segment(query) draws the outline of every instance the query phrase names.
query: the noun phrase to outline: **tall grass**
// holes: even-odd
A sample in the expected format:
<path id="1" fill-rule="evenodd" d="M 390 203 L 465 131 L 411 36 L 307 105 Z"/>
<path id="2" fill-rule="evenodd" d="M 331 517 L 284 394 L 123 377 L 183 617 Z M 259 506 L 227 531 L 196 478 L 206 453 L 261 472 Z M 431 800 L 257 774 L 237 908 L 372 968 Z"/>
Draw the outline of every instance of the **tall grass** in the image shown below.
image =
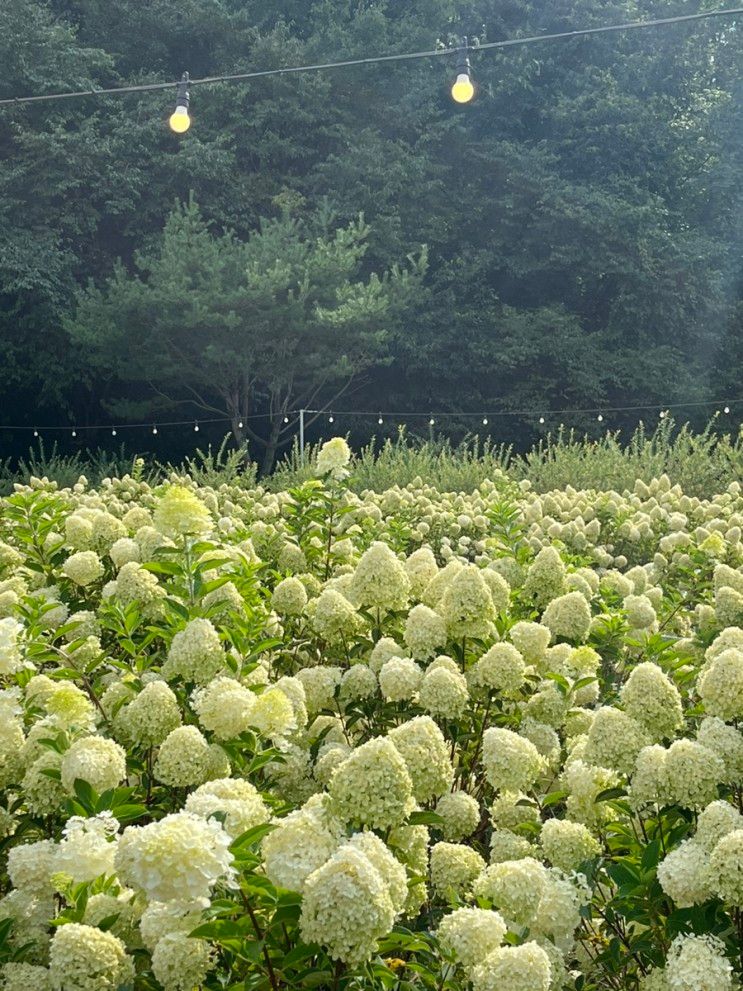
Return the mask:
<path id="1" fill-rule="evenodd" d="M 608 432 L 600 441 L 563 428 L 547 436 L 525 454 L 515 453 L 512 448 L 473 436 L 453 447 L 447 439 L 412 443 L 402 432 L 396 440 L 386 440 L 379 448 L 373 440 L 354 456 L 351 483 L 358 492 L 367 489 L 381 490 L 420 479 L 444 491 L 470 491 L 502 471 L 518 482 L 527 478 L 538 492 L 566 487 L 622 490 L 632 488 L 637 478 L 647 481 L 664 473 L 691 495 L 710 496 L 736 480 L 743 480 L 743 433 L 733 436 L 719 431 L 719 420 L 715 416 L 702 432 L 694 432 L 687 423 L 678 428 L 670 418 L 662 420 L 651 433 L 641 422 L 628 440 L 623 442 L 620 432 Z M 277 467 L 268 485 L 279 490 L 311 476 L 317 446 L 305 449 L 305 465 L 301 464 L 297 445 Z"/>
<path id="2" fill-rule="evenodd" d="M 547 436 L 526 453 L 515 453 L 511 447 L 473 436 L 454 446 L 445 438 L 414 443 L 404 432 L 380 445 L 373 439 L 355 454 L 351 466 L 351 485 L 356 491 L 384 489 L 420 480 L 444 491 L 472 491 L 485 480 L 505 473 L 516 482 L 527 479 L 538 492 L 566 487 L 629 490 L 638 478 L 646 481 L 665 473 L 687 493 L 704 498 L 722 490 L 733 481 L 743 480 L 743 429 L 734 435 L 721 431 L 719 417 L 714 417 L 702 432 L 694 432 L 686 423 L 678 428 L 670 418 L 663 420 L 651 432 L 641 423 L 625 442 L 619 432 L 609 432 L 598 441 L 563 428 Z M 62 486 L 73 485 L 83 473 L 94 486 L 104 478 L 135 472 L 152 482 L 186 474 L 202 485 L 238 484 L 249 488 L 257 483 L 257 466 L 249 461 L 245 449 L 233 450 L 226 437 L 218 449 L 198 450 L 181 464 L 153 461 L 142 466 L 123 449 L 60 455 L 55 447 L 47 451 L 42 443 L 16 464 L 0 460 L 0 493 L 10 492 L 14 483 L 27 483 L 31 477 L 47 477 Z M 319 445 L 307 446 L 302 460 L 297 442 L 263 484 L 273 490 L 285 489 L 313 476 L 312 467 Z"/>
<path id="3" fill-rule="evenodd" d="M 505 472 L 511 457 L 511 449 L 504 445 L 495 445 L 474 435 L 454 447 L 447 439 L 413 443 L 402 429 L 395 440 L 388 439 L 379 447 L 374 437 L 353 456 L 351 483 L 356 492 L 371 489 L 379 491 L 397 485 L 404 486 L 418 479 L 444 491 L 473 491 L 483 480 Z M 304 465 L 301 464 L 299 447 L 296 443 L 285 459 L 278 464 L 268 484 L 273 489 L 287 488 L 298 481 L 312 476 L 312 465 L 320 444 L 305 449 Z"/>
<path id="4" fill-rule="evenodd" d="M 512 458 L 508 472 L 516 479 L 528 478 L 536 490 L 543 491 L 572 485 L 577 488 L 618 489 L 631 488 L 636 479 L 648 480 L 665 473 L 688 494 L 703 497 L 720 491 L 733 481 L 743 479 L 743 431 L 734 436 L 719 432 L 719 419 L 715 416 L 701 432 L 693 432 L 687 423 L 677 429 L 671 419 L 664 419 L 650 434 L 641 422 L 628 441 L 623 443 L 618 432 L 606 434 L 602 440 L 594 441 L 563 429 L 541 441 L 529 453 Z"/>

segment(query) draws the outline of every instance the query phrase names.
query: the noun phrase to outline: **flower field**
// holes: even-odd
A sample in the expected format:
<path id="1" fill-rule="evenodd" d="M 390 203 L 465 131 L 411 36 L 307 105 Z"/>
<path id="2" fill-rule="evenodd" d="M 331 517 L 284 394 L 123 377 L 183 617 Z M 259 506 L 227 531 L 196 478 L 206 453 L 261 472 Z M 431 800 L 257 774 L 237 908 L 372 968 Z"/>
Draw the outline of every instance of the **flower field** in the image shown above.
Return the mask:
<path id="1" fill-rule="evenodd" d="M 725 991 L 740 986 L 743 928 L 743 576 L 743 491 L 736 481 L 712 498 L 689 497 L 665 477 L 622 491 L 560 489 L 540 494 L 500 472 L 471 492 L 444 493 L 420 480 L 380 492 L 353 492 L 347 481 L 348 447 L 336 437 L 316 455 L 315 478 L 278 493 L 231 483 L 208 488 L 183 475 L 153 487 L 138 474 L 65 488 L 36 478 L 0 502 L 0 988 L 6 991 L 235 990 L 472 991 Z"/>

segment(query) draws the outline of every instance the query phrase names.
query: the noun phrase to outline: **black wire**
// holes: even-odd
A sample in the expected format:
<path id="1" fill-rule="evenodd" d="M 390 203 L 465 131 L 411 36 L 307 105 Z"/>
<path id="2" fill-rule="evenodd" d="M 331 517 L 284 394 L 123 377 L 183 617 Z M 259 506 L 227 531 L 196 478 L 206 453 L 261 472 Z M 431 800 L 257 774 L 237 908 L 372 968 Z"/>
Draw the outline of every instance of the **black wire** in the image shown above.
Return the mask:
<path id="1" fill-rule="evenodd" d="M 743 7 L 715 10 L 648 21 L 631 22 L 543 35 L 531 36 L 481 44 L 470 44 L 465 47 L 471 51 L 493 50 L 606 33 L 642 29 L 705 20 L 711 18 L 743 14 Z M 190 86 L 242 81 L 272 76 L 426 58 L 448 56 L 461 53 L 462 46 L 426 51 L 378 56 L 336 62 L 294 66 L 235 74 L 190 79 Z M 0 106 L 14 105 L 107 95 L 159 91 L 175 88 L 179 81 L 119 87 L 100 88 L 40 95 L 7 98 L 0 100 Z"/>

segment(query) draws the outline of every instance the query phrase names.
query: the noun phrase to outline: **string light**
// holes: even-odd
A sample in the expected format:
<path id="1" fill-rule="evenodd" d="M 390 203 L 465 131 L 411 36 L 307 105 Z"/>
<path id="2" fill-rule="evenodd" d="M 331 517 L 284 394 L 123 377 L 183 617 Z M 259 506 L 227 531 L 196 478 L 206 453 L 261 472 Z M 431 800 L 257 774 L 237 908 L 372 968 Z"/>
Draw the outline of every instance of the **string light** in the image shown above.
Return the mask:
<path id="1" fill-rule="evenodd" d="M 459 53 L 459 59 L 457 67 L 457 77 L 451 88 L 451 95 L 454 101 L 460 104 L 466 104 L 473 100 L 475 93 L 475 89 L 471 77 L 471 69 L 470 60 L 468 56 L 468 39 L 464 36 Z"/>
<path id="2" fill-rule="evenodd" d="M 179 133 L 185 132 L 191 124 L 188 114 L 188 99 L 190 88 L 196 85 L 210 85 L 241 82 L 264 77 L 321 71 L 382 63 L 400 62 L 457 55 L 461 61 L 463 45 L 430 50 L 368 57 L 332 62 L 291 66 L 195 79 L 191 80 L 186 72 L 177 83 L 176 109 L 170 120 L 170 127 Z M 604 34 L 689 23 L 719 17 L 731 17 L 743 14 L 743 6 L 703 11 L 697 13 L 650 20 L 627 22 L 548 34 L 520 37 L 468 46 L 463 54 L 473 50 L 482 52 Z M 174 82 L 162 82 L 51 93 L 29 96 L 8 97 L 0 100 L 0 106 L 124 94 L 162 91 L 173 88 Z M 463 95 L 468 91 L 463 80 Z M 458 78 L 451 90 L 460 83 Z M 463 103 L 471 100 L 470 95 Z"/>
<path id="3" fill-rule="evenodd" d="M 162 421 L 159 425 L 150 422 L 135 422 L 112 426 L 105 424 L 92 424 L 79 427 L 66 425 L 48 425 L 43 427 L 44 432 L 59 432 L 77 437 L 84 432 L 110 431 L 111 436 L 117 436 L 121 430 L 146 430 L 157 436 L 160 427 L 191 427 L 194 432 L 198 432 L 203 424 L 228 424 L 233 422 L 230 416 L 216 416 L 193 420 Z M 447 411 L 435 415 L 419 410 L 406 411 L 403 415 L 408 419 L 425 418 L 432 427 L 436 422 L 436 417 L 450 418 L 454 421 L 467 418 L 477 418 L 485 425 L 489 425 L 491 418 L 519 418 L 530 423 L 535 411 L 531 409 L 510 409 L 489 413 L 466 411 Z M 603 422 L 608 413 L 656 412 L 660 419 L 666 419 L 672 416 L 668 404 L 645 404 L 607 407 L 550 409 L 547 416 L 592 415 L 599 422 Z M 355 410 L 334 411 L 327 414 L 327 409 L 293 409 L 282 417 L 284 423 L 289 423 L 293 417 L 300 421 L 305 417 L 315 417 L 327 415 L 329 423 L 335 423 L 339 417 L 374 417 L 381 426 L 389 418 L 397 419 L 401 414 L 387 411 Z M 743 406 L 743 396 L 732 400 L 714 400 L 681 402 L 674 400 L 673 404 L 674 410 L 710 408 L 716 411 L 716 415 L 730 414 L 736 405 Z M 0 424 L 0 431 L 32 431 L 34 437 L 40 437 L 40 428 L 16 424 Z M 274 417 L 269 413 L 261 413 L 242 418 L 237 422 L 237 428 L 242 429 L 246 420 L 270 420 Z M 546 414 L 539 414 L 538 421 L 541 426 L 546 423 Z"/>
<path id="4" fill-rule="evenodd" d="M 184 72 L 181 81 L 177 84 L 176 107 L 174 112 L 169 119 L 169 126 L 174 132 L 179 134 L 184 133 L 189 129 L 191 122 L 190 117 L 188 112 L 190 100 L 189 83 L 189 76 L 188 72 Z"/>

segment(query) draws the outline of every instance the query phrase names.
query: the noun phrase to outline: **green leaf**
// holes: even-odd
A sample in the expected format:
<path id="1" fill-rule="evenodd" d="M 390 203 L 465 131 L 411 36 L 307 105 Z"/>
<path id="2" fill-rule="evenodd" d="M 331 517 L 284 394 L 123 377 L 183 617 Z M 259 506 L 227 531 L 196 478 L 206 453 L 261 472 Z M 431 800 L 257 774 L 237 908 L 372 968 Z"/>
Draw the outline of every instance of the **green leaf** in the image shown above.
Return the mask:
<path id="1" fill-rule="evenodd" d="M 79 802 L 89 815 L 95 815 L 97 811 L 97 805 L 98 797 L 89 783 L 83 779 L 75 778 L 73 785 L 75 794 Z"/>
<path id="2" fill-rule="evenodd" d="M 626 796 L 628 793 L 626 789 L 619 787 L 615 787 L 603 790 L 597 794 L 593 802 L 596 803 L 617 799 Z"/>
<path id="3" fill-rule="evenodd" d="M 309 959 L 314 956 L 322 952 L 322 948 L 317 944 L 308 944 L 300 943 L 284 955 L 281 964 L 282 970 L 290 968 Z"/>
<path id="4" fill-rule="evenodd" d="M 407 822 L 411 825 L 430 825 L 439 826 L 443 825 L 444 821 L 443 817 L 435 812 L 420 810 L 411 813 L 408 818 Z"/>
<path id="5" fill-rule="evenodd" d="M 269 823 L 265 823 L 254 827 L 238 835 L 232 842 L 230 846 L 231 852 L 236 853 L 258 843 L 271 831 L 277 827 L 273 824 Z"/>

